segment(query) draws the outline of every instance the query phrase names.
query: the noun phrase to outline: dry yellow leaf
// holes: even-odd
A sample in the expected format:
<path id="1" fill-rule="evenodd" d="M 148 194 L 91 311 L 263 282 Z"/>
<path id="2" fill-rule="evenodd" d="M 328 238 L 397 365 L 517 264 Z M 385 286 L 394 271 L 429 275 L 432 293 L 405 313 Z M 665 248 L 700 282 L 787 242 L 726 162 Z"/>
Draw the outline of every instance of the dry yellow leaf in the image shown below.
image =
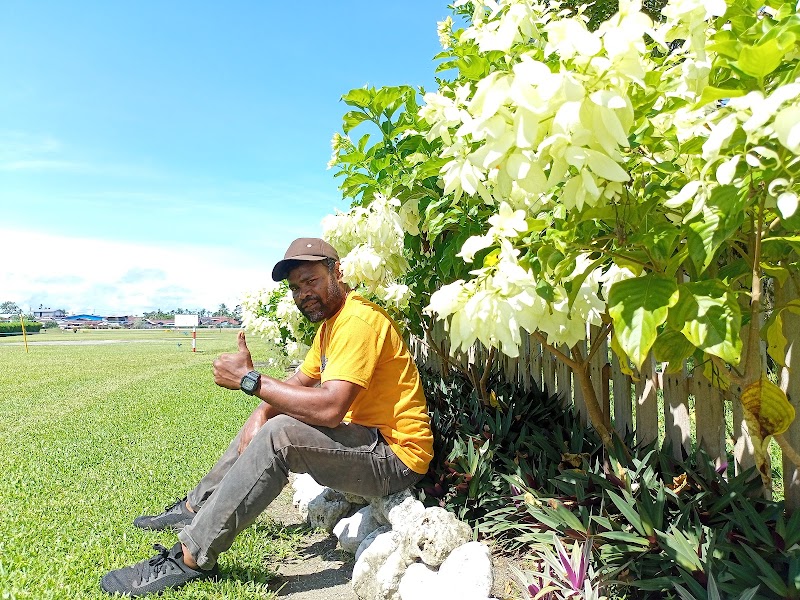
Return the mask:
<path id="1" fill-rule="evenodd" d="M 768 436 L 780 434 L 786 431 L 795 417 L 795 410 L 784 393 L 780 388 L 765 377 L 748 385 L 741 394 L 741 400 L 743 407 L 755 417 L 758 423 L 762 439 Z"/>

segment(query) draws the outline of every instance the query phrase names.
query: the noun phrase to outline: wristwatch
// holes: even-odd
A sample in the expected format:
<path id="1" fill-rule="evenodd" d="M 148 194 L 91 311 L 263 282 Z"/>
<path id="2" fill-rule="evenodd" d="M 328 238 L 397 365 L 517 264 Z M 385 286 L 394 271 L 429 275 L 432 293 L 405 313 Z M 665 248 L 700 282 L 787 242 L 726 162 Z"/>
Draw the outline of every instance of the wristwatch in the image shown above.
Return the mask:
<path id="1" fill-rule="evenodd" d="M 259 372 L 252 370 L 242 377 L 240 384 L 240 388 L 245 394 L 253 396 L 259 388 L 261 374 Z"/>

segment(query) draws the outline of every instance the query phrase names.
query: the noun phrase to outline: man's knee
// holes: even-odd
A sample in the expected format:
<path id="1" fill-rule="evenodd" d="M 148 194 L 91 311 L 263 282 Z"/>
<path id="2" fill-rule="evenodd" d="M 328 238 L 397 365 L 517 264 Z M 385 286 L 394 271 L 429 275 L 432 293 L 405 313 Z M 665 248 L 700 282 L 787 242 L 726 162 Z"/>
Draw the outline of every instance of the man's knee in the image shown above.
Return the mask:
<path id="1" fill-rule="evenodd" d="M 309 426 L 292 417 L 285 415 L 276 415 L 268 420 L 257 434 L 260 439 L 265 441 L 268 440 L 273 450 L 278 453 L 282 453 L 287 447 L 291 447 L 298 436 L 298 431 L 309 427 Z"/>

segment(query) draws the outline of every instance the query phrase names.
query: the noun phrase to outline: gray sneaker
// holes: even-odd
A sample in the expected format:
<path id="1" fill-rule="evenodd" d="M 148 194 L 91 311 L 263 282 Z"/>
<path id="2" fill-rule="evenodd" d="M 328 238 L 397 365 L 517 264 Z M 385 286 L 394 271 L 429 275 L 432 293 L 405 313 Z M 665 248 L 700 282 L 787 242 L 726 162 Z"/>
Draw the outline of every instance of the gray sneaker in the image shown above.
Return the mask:
<path id="1" fill-rule="evenodd" d="M 136 518 L 133 523 L 137 527 L 148 530 L 166 530 L 179 531 L 191 523 L 195 514 L 186 508 L 187 496 L 165 507 L 164 511 L 160 514 L 151 516 L 143 515 Z"/>
<path id="2" fill-rule="evenodd" d="M 170 550 L 159 544 L 153 546 L 160 554 L 150 559 L 142 561 L 131 566 L 111 571 L 102 577 L 100 585 L 103 590 L 110 594 L 120 594 L 132 597 L 139 597 L 148 594 L 158 594 L 168 589 L 176 589 L 194 580 L 204 579 L 217 576 L 218 572 L 216 565 L 210 570 L 196 570 L 189 567 L 184 563 L 181 543 L 177 542 Z"/>

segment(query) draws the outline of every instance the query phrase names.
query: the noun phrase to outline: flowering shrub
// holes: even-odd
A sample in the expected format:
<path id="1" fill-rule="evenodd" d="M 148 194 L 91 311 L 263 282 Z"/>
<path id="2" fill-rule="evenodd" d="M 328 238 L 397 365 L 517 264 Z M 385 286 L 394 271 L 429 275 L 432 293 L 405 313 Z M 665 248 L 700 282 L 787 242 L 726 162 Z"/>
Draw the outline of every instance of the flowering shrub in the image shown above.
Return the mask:
<path id="1" fill-rule="evenodd" d="M 361 285 L 368 291 L 390 305 L 401 310 L 407 307 L 409 294 L 408 286 L 398 283 L 398 279 L 408 271 L 408 263 L 403 252 L 404 234 L 418 235 L 418 217 L 415 200 L 408 200 L 404 206 L 395 198 L 388 198 L 376 192 L 374 199 L 366 208 L 357 206 L 347 213 L 328 216 L 323 221 L 323 235 L 340 252 L 343 281 L 354 287 Z"/>
<path id="2" fill-rule="evenodd" d="M 410 327 L 419 335 L 432 329 L 435 319 L 446 323 L 450 353 L 462 352 L 477 342 L 513 357 L 519 353 L 523 332 L 531 333 L 574 370 L 593 423 L 609 443 L 586 366 L 598 344 L 586 349 L 587 324 L 598 326 L 600 340 L 613 330 L 612 350 L 639 369 L 649 354 L 676 366 L 689 356 L 745 389 L 760 384 L 759 325 L 764 308 L 762 277 L 798 280 L 798 168 L 800 164 L 800 23 L 796 4 L 771 0 L 761 7 L 742 0 L 671 0 L 654 20 L 642 11 L 638 0 L 621 0 L 618 12 L 592 29 L 585 13 L 531 0 L 460 0 L 453 5 L 468 26 L 457 30 L 451 18 L 438 25 L 443 50 L 439 70 L 451 76 L 421 98 L 409 87 L 353 90 L 342 99 L 354 109 L 343 117 L 343 135 L 337 134 L 331 163 L 355 209 L 330 221 L 329 236 L 336 246 L 350 254 L 347 278 L 376 290 L 385 281 L 404 286 L 401 304 Z M 765 330 L 773 357 L 780 361 L 786 343 L 780 332 L 783 307 L 778 306 Z M 371 145 L 368 133 L 352 141 L 349 136 L 366 122 L 376 126 L 382 138 Z M 402 213 L 409 203 L 420 217 L 413 227 L 404 227 Z M 755 444 L 779 432 L 761 422 Z M 381 223 L 373 229 L 366 224 L 370 217 Z"/>
<path id="3" fill-rule="evenodd" d="M 242 326 L 246 331 L 257 334 L 275 344 L 284 357 L 290 360 L 302 360 L 312 343 L 316 326 L 305 319 L 297 308 L 288 287 L 288 283 L 284 281 L 272 289 L 264 289 L 246 295 L 242 301 Z"/>

